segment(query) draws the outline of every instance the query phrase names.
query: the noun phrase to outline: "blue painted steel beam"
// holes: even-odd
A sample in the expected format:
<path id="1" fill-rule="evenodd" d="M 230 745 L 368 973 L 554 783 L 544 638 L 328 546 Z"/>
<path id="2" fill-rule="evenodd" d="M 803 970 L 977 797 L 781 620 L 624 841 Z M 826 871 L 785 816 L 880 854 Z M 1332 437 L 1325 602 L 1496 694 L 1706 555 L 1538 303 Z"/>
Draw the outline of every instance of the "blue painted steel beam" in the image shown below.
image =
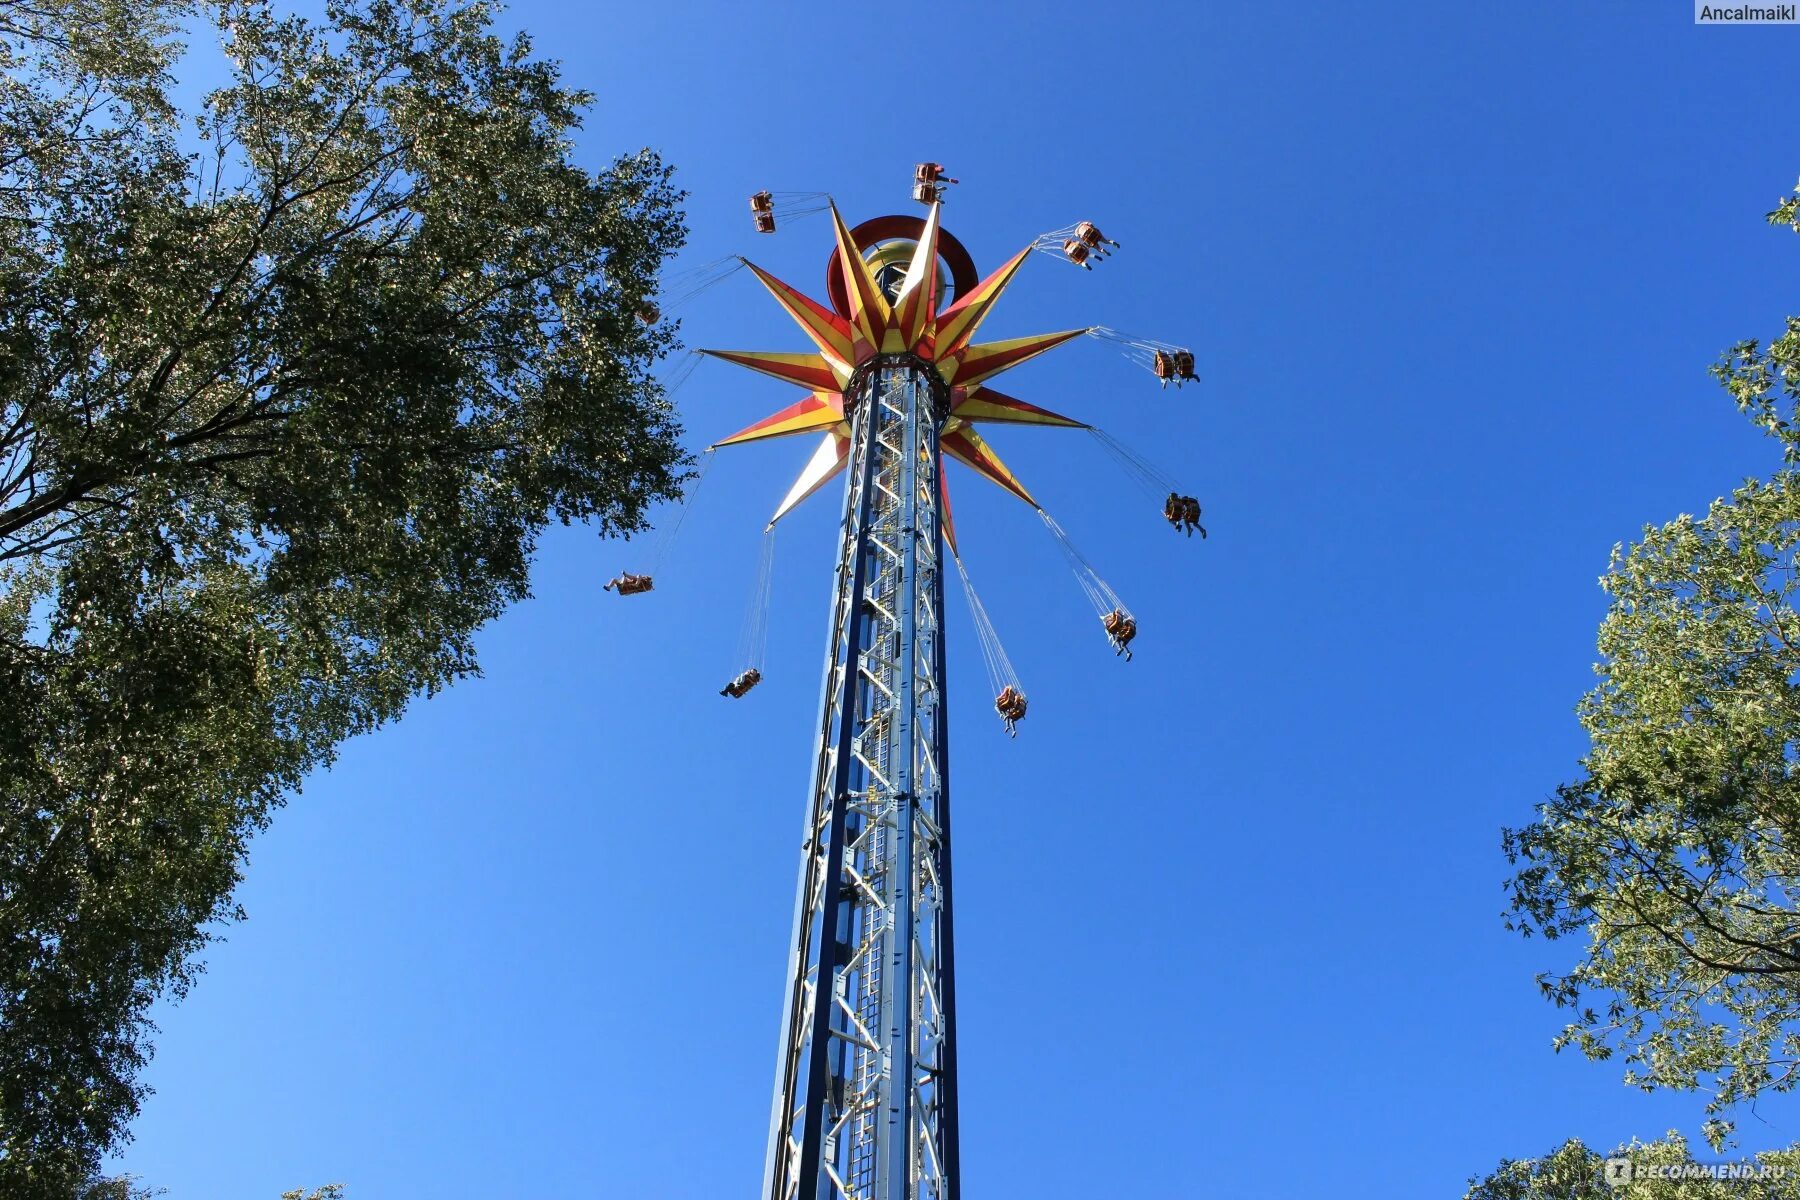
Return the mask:
<path id="1" fill-rule="evenodd" d="M 764 1191 L 765 1200 L 958 1200 L 954 993 L 948 850 L 947 725 L 944 698 L 943 594 L 939 440 L 946 396 L 932 368 L 915 360 L 881 360 L 852 386 L 852 443 L 800 876 Z"/>

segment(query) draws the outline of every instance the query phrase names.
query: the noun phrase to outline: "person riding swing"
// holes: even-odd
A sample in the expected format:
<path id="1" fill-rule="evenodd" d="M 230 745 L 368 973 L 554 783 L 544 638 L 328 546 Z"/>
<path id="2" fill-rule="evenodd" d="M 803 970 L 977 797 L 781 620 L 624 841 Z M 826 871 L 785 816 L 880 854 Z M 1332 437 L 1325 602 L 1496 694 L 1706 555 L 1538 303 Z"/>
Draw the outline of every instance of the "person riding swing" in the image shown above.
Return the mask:
<path id="1" fill-rule="evenodd" d="M 995 709 L 1001 716 L 1006 730 L 1009 736 L 1016 736 L 1016 724 L 1025 717 L 1028 705 L 1026 698 L 1015 686 L 1008 684 L 995 699 Z"/>
<path id="2" fill-rule="evenodd" d="M 1208 534 L 1199 521 L 1202 510 L 1196 497 L 1184 496 L 1172 491 L 1166 500 L 1163 512 L 1164 517 L 1176 531 L 1185 532 L 1191 537 L 1195 530 L 1199 531 L 1204 540 Z"/>
<path id="3" fill-rule="evenodd" d="M 745 670 L 737 676 L 721 690 L 720 695 L 732 698 L 740 698 L 762 681 L 761 671 L 753 667 Z"/>
<path id="4" fill-rule="evenodd" d="M 1198 530 L 1203 539 L 1207 538 L 1207 532 L 1204 526 L 1200 524 L 1201 508 L 1197 498 L 1191 496 L 1182 498 L 1184 510 L 1183 519 L 1186 524 L 1190 538 L 1193 531 Z"/>
<path id="5" fill-rule="evenodd" d="M 1075 238 L 1088 247 L 1098 256 L 1105 257 L 1109 252 L 1108 247 L 1115 249 L 1119 247 L 1118 242 L 1106 238 L 1092 222 L 1083 221 L 1078 224 L 1075 231 Z"/>
<path id="6" fill-rule="evenodd" d="M 622 596 L 644 593 L 654 590 L 653 576 L 646 574 L 641 575 L 625 572 L 603 585 L 603 590 L 616 592 Z"/>
<path id="7" fill-rule="evenodd" d="M 1121 608 L 1115 608 L 1102 618 L 1103 626 L 1116 648 L 1115 653 L 1123 656 L 1127 662 L 1131 661 L 1130 644 L 1137 634 L 1137 626 L 1135 620 Z"/>
<path id="8" fill-rule="evenodd" d="M 944 164 L 932 162 L 925 162 L 916 164 L 914 178 L 913 197 L 916 201 L 927 205 L 943 201 L 945 184 L 957 184 L 959 180 L 946 176 Z"/>
<path id="9" fill-rule="evenodd" d="M 1165 390 L 1171 380 L 1176 378 L 1176 361 L 1174 356 L 1164 350 L 1155 350 L 1153 354 L 1152 367 L 1153 372 Z"/>
<path id="10" fill-rule="evenodd" d="M 765 190 L 753 194 L 749 199 L 756 231 L 760 233 L 775 233 L 776 225 L 772 193 Z"/>

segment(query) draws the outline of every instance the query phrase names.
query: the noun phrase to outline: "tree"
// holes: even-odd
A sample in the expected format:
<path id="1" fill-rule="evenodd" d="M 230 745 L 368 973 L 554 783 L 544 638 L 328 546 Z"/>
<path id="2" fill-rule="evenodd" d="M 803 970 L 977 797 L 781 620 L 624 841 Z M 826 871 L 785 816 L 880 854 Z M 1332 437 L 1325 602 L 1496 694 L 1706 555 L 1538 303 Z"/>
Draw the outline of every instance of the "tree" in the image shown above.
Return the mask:
<path id="1" fill-rule="evenodd" d="M 1732 1169 L 1732 1174 L 1720 1179 L 1692 1168 L 1711 1164 L 1696 1164 L 1682 1135 L 1671 1131 L 1664 1140 L 1648 1143 L 1633 1142 L 1603 1156 L 1587 1148 L 1579 1139 L 1572 1139 L 1547 1156 L 1536 1159 L 1503 1160 L 1495 1172 L 1483 1179 L 1472 1179 L 1463 1200 L 1793 1200 L 1800 1195 L 1800 1146 L 1761 1154 L 1736 1163 L 1718 1164 Z M 1630 1164 L 1628 1178 L 1621 1159 Z"/>
<path id="2" fill-rule="evenodd" d="M 678 494 L 685 467 L 671 408 L 649 372 L 674 338 L 645 308 L 660 266 L 686 236 L 669 170 L 649 151 L 620 158 L 596 175 L 574 165 L 570 140 L 589 101 L 521 39 L 497 38 L 484 0 L 330 0 L 320 22 L 281 17 L 258 0 L 0 0 L 0 865 L 0 1196 L 71 1196 L 122 1136 L 141 1097 L 150 1003 L 186 991 L 216 923 L 229 918 L 248 840 L 343 740 L 399 717 L 408 701 L 476 671 L 472 634 L 527 591 L 534 543 L 550 521 L 590 521 L 603 535 L 641 531 L 647 505 Z M 178 27 L 217 38 L 227 78 L 185 122 L 170 97 Z"/>
<path id="3" fill-rule="evenodd" d="M 1710 1089 L 1709 1111 L 1717 1114 L 1764 1091 L 1790 1091 L 1800 1079 L 1800 639 L 1800 318 L 1789 318 L 1784 334 L 1766 347 L 1752 341 L 1737 345 L 1713 370 L 1742 411 L 1783 446 L 1784 463 L 1768 480 L 1750 480 L 1699 518 L 1684 514 L 1615 552 L 1603 585 L 1612 601 L 1599 633 L 1599 684 L 1578 709 L 1593 742 L 1579 779 L 1560 788 L 1531 825 L 1505 833 L 1505 850 L 1517 869 L 1511 881 L 1511 927 L 1552 937 L 1586 936 L 1582 957 L 1570 972 L 1538 979 L 1546 995 L 1575 1014 L 1556 1042 L 1601 1060 L 1623 1050 L 1628 1082 L 1644 1088 Z M 1800 229 L 1800 197 L 1786 198 L 1769 220 Z M 1707 1132 L 1717 1145 L 1730 1126 L 1716 1117 Z"/>

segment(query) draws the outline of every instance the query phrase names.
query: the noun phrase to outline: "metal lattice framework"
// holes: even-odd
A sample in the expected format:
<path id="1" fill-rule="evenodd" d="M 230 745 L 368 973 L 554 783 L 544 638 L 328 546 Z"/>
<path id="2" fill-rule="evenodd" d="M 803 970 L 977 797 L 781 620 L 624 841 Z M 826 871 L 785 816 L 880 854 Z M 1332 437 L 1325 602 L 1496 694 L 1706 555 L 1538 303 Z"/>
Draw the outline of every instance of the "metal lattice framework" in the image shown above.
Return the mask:
<path id="1" fill-rule="evenodd" d="M 813 788 L 805 829 L 777 1097 L 769 1135 L 769 1197 L 954 1197 L 954 1038 L 946 989 L 952 976 L 945 765 L 937 430 L 944 414 L 937 390 L 917 366 L 894 364 L 866 373 L 856 409 Z"/>
<path id="2" fill-rule="evenodd" d="M 972 427 L 979 422 L 1085 426 L 985 387 L 992 376 L 1086 332 L 1080 329 L 984 344 L 971 339 L 1030 251 L 1029 246 L 980 283 L 964 250 L 940 230 L 936 203 L 926 219 L 885 217 L 851 231 L 831 208 L 836 236 L 829 309 L 751 265 L 751 269 L 814 342 L 816 354 L 727 351 L 707 352 L 807 388 L 807 397 L 718 445 L 812 432 L 824 438 L 774 515 L 776 521 L 841 471 L 847 475 L 811 795 L 808 799 L 764 1187 L 764 1200 L 957 1200 L 959 1193 L 953 927 L 943 613 L 945 546 L 955 548 L 941 466 L 948 455 L 1036 507 L 1035 501 Z M 903 246 L 905 274 L 896 267 L 895 242 Z M 939 312 L 940 299 L 954 288 L 953 304 Z M 879 278 L 870 260 L 887 255 Z"/>

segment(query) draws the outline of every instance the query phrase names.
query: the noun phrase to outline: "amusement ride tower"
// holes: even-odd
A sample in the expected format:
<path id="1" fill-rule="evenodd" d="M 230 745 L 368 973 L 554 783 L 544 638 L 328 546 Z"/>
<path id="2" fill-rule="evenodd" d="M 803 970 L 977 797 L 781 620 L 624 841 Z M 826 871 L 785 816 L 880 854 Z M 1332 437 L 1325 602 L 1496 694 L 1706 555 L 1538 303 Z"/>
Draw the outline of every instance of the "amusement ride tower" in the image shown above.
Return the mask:
<path id="1" fill-rule="evenodd" d="M 999 373 L 1087 332 L 1087 328 L 980 344 L 972 339 L 1033 246 L 979 280 L 967 251 L 942 228 L 935 189 L 925 217 L 881 217 L 850 230 L 831 206 L 836 242 L 826 278 L 829 304 L 818 303 L 752 265 L 751 269 L 813 343 L 813 353 L 706 351 L 806 389 L 804 399 L 720 442 L 721 446 L 810 432 L 821 437 L 817 450 L 774 514 L 772 524 L 842 471 L 846 477 L 813 772 L 807 801 L 763 1193 L 764 1200 L 958 1200 L 959 1171 L 953 874 L 943 625 L 946 554 L 956 551 L 942 469 L 948 455 L 1037 508 L 1036 503 L 973 427 L 986 422 L 1086 427 L 988 387 Z"/>

